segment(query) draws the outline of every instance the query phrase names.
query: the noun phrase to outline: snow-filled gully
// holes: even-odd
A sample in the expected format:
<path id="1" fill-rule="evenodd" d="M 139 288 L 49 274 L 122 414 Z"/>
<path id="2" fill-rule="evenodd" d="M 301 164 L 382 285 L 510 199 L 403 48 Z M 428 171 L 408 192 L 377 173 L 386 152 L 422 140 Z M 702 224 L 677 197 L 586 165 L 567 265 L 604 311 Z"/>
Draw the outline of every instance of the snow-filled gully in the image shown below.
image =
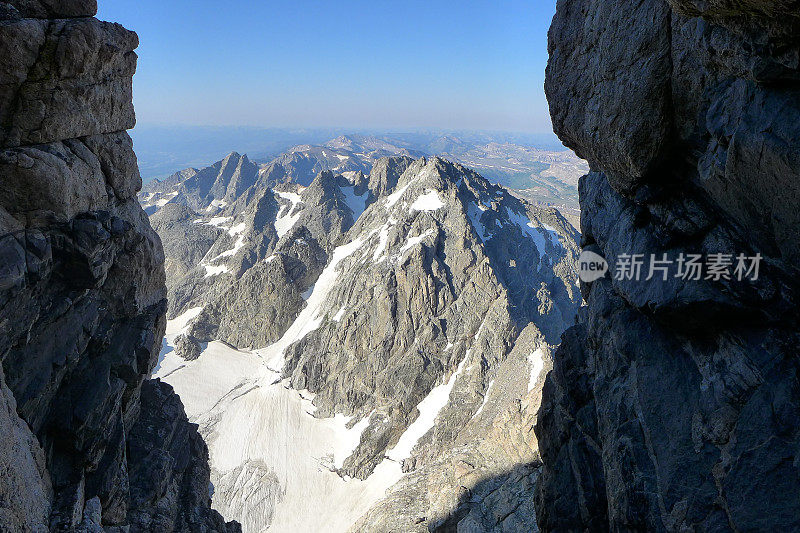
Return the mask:
<path id="1" fill-rule="evenodd" d="M 190 322 L 202 309 L 197 307 L 169 322 L 164 346 L 154 375 L 171 384 L 183 400 L 190 419 L 198 424 L 209 448 L 213 483 L 236 469 L 250 465 L 266 468 L 276 476 L 281 491 L 277 502 L 268 499 L 269 491 L 247 491 L 245 482 L 241 491 L 225 498 L 239 500 L 227 507 L 214 498 L 212 505 L 228 519 L 241 520 L 245 525 L 245 533 L 262 531 L 269 525 L 269 531 L 345 531 L 386 493 L 387 489 L 403 477 L 400 462 L 410 456 L 419 439 L 433 427 L 439 413 L 448 402 L 451 391 L 469 356 L 468 352 L 454 373 L 433 389 L 418 405 L 419 415 L 366 480 L 341 477 L 336 471 L 353 452 L 369 422 L 368 416 L 349 427 L 351 418 L 341 414 L 328 418 L 315 418 L 312 393 L 291 389 L 281 377 L 286 349 L 320 327 L 328 313 L 334 322 L 342 320 L 345 308 L 327 309 L 326 303 L 339 278 L 343 262 L 370 242 L 378 241 L 373 250 L 362 251 L 378 262 L 386 251 L 388 225 L 365 232 L 332 252 L 330 261 L 306 296 L 306 306 L 278 341 L 265 348 L 251 351 L 239 351 L 221 342 L 208 342 L 198 360 L 186 361 L 177 356 L 173 348 L 176 336 L 186 331 Z M 282 213 L 281 232 L 287 231 L 295 222 L 290 214 L 300 198 L 290 193 L 279 193 L 293 204 Z M 429 194 L 418 199 L 415 206 L 420 210 L 439 209 L 440 197 Z M 430 235 L 430 231 L 407 240 L 404 249 L 419 244 Z M 252 516 L 270 517 L 271 523 L 253 524 Z M 250 525 L 243 520 L 244 509 L 250 509 Z M 244 235 L 244 228 L 230 228 L 238 235 Z M 264 507 L 275 505 L 270 513 Z"/>

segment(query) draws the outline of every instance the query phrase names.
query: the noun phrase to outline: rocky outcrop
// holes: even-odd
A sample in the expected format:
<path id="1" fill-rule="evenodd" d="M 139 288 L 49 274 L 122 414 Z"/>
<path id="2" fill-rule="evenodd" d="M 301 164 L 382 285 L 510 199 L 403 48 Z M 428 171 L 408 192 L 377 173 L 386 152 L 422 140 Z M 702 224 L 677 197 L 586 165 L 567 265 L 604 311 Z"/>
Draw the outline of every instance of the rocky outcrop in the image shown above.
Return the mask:
<path id="1" fill-rule="evenodd" d="M 492 532 L 531 532 L 537 530 L 534 503 L 531 497 L 540 474 L 541 462 L 533 429 L 541 399 L 541 386 L 551 366 L 550 357 L 544 357 L 537 376 L 528 376 L 524 364 L 537 346 L 538 329 L 531 323 L 516 339 L 512 352 L 496 371 L 482 406 L 450 446 L 440 448 L 424 461 L 408 461 L 409 473 L 390 489 L 385 498 L 370 509 L 349 531 L 355 532 L 366 531 L 440 532 L 457 531 Z"/>
<path id="2" fill-rule="evenodd" d="M 168 419 L 153 418 L 147 391 L 156 385 L 145 382 L 156 361 L 165 327 L 166 296 L 162 246 L 135 197 L 141 184 L 131 140 L 125 130 L 135 125 L 130 86 L 136 63 L 137 35 L 117 25 L 94 20 L 95 1 L 14 0 L 0 4 L 0 329 L 0 471 L 0 527 L 3 531 L 96 530 L 101 527 L 138 531 L 151 530 L 138 517 L 154 510 L 157 502 L 166 502 L 169 514 L 160 522 L 160 531 L 177 530 L 220 530 L 221 518 L 209 510 L 206 451 L 195 429 L 180 421 L 180 401 L 162 390 L 163 402 L 171 405 Z M 158 465 L 162 486 L 141 485 L 142 476 L 154 476 L 157 465 L 144 459 L 159 454 L 164 460 Z M 135 444 L 133 439 L 144 423 L 154 434 Z M 168 498 L 172 485 L 181 487 L 177 498 Z M 195 481 L 187 482 L 186 467 Z"/>
<path id="3" fill-rule="evenodd" d="M 608 260 L 612 275 L 581 286 L 587 305 L 578 324 L 564 336 L 546 384 L 536 431 L 544 464 L 537 499 L 538 524 L 545 530 L 797 530 L 800 505 L 797 498 L 800 403 L 796 358 L 798 336 L 798 206 L 800 202 L 800 43 L 800 12 L 793 2 L 658 0 L 644 2 L 583 0 L 559 3 L 550 34 L 550 58 L 546 87 L 556 131 L 566 144 L 588 160 L 593 171 L 580 182 L 582 246 Z M 679 275 L 680 258 L 699 253 L 705 265 L 699 279 Z M 624 254 L 644 254 L 641 279 L 615 275 L 629 257 Z M 738 255 L 761 258 L 759 274 L 737 271 Z M 650 255 L 672 262 L 666 277 L 659 270 L 647 281 Z M 725 262 L 728 276 L 718 276 L 710 266 L 716 258 Z"/>
<path id="4" fill-rule="evenodd" d="M 2 371 L 0 367 L 0 427 L 3 431 L 0 435 L 0 470 L 3 476 L 0 487 L 0 524 L 9 531 L 32 531 L 43 532 L 48 530 L 52 491 L 50 479 L 46 469 L 44 454 L 38 441 L 23 420 L 17 415 L 15 399 L 4 383 Z"/>
<path id="5" fill-rule="evenodd" d="M 226 523 L 218 513 L 210 509 L 210 470 L 208 466 L 208 450 L 195 425 L 189 423 L 180 399 L 168 384 L 155 380 L 147 380 L 141 390 L 141 415 L 131 431 L 128 441 L 128 451 L 131 509 L 128 516 L 132 529 L 140 531 L 178 531 L 219 533 L 240 531 L 238 525 Z"/>
<path id="6" fill-rule="evenodd" d="M 201 262 L 211 248 L 225 231 L 212 225 L 193 223 L 198 218 L 195 212 L 182 203 L 168 203 L 155 214 L 150 217 L 150 223 L 161 239 L 164 250 L 165 260 L 165 268 L 168 289 L 172 289 L 184 277 Z"/>

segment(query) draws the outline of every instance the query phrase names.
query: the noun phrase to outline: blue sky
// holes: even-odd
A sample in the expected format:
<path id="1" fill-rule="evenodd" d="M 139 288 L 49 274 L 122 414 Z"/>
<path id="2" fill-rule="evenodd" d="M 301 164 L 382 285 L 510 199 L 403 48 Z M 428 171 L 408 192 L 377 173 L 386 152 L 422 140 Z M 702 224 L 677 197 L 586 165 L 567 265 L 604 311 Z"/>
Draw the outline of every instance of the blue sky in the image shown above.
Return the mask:
<path id="1" fill-rule="evenodd" d="M 269 127 L 434 128 L 550 132 L 550 123 L 542 85 L 546 60 L 546 35 L 557 0 L 405 0 L 401 1 L 373 0 L 308 1 L 100 0 L 99 18 L 123 24 L 140 35 L 139 64 L 134 83 L 134 97 L 139 124 L 238 125 Z"/>

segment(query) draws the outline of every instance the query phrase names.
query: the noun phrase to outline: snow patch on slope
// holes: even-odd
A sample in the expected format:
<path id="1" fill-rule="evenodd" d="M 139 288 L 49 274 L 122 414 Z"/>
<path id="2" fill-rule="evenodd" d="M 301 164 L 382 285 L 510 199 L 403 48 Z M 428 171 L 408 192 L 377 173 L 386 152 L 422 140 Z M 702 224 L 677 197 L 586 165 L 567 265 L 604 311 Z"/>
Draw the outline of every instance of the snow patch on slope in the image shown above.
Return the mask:
<path id="1" fill-rule="evenodd" d="M 364 418 L 348 429 L 346 426 L 352 418 L 338 413 L 331 420 L 333 424 L 337 426 L 338 434 L 335 445 L 333 462 L 335 469 L 341 469 L 346 459 L 351 456 L 359 444 L 364 430 L 366 429 L 369 423 L 369 416 Z"/>
<path id="2" fill-rule="evenodd" d="M 243 222 L 226 230 L 232 236 L 239 235 L 232 249 L 230 249 L 221 253 L 212 259 L 211 262 L 214 262 L 221 258 L 233 256 L 245 245 L 245 232 L 247 228 L 247 224 Z"/>
<path id="3" fill-rule="evenodd" d="M 290 201 L 290 206 L 283 206 L 280 210 L 274 224 L 276 232 L 279 238 L 286 234 L 294 225 L 300 217 L 301 213 L 299 210 L 295 214 L 291 214 L 295 211 L 297 205 L 302 202 L 300 195 L 296 193 L 284 192 L 277 192 L 278 196 Z"/>
<path id="4" fill-rule="evenodd" d="M 473 416 L 473 418 L 478 417 L 485 407 L 488 401 L 492 387 L 495 381 L 491 380 L 484 395 L 482 404 Z"/>
<path id="5" fill-rule="evenodd" d="M 481 240 L 484 241 L 492 235 L 487 235 L 485 226 L 480 220 L 482 213 L 486 209 L 480 209 L 474 202 L 470 202 L 467 206 L 467 212 L 468 218 L 475 231 Z"/>
<path id="6" fill-rule="evenodd" d="M 227 230 L 228 232 L 231 236 L 235 236 L 239 234 L 244 233 L 247 228 L 247 227 L 246 223 L 242 222 L 242 223 L 232 227 Z"/>
<path id="7" fill-rule="evenodd" d="M 219 227 L 231 220 L 232 220 L 232 217 L 226 216 L 223 216 L 219 217 L 214 217 L 208 220 L 205 224 Z"/>
<path id="8" fill-rule="evenodd" d="M 225 265 L 211 265 L 205 264 L 204 267 L 206 271 L 204 278 L 207 278 L 219 275 L 219 274 L 228 273 L 230 269 Z"/>
<path id="9" fill-rule="evenodd" d="M 388 196 L 385 202 L 385 207 L 389 208 L 393 207 L 400 199 L 405 192 L 412 184 L 416 180 L 412 179 L 404 186 Z"/>
<path id="10" fill-rule="evenodd" d="M 158 207 L 162 207 L 164 206 L 172 200 L 178 194 L 176 190 L 175 192 L 170 193 L 164 198 L 158 200 L 155 204 Z"/>
<path id="11" fill-rule="evenodd" d="M 406 242 L 401 249 L 401 253 L 421 243 L 428 237 L 434 234 L 434 229 L 429 229 L 417 237 L 409 237 Z"/>
<path id="12" fill-rule="evenodd" d="M 341 307 L 339 310 L 332 318 L 333 321 L 338 322 L 342 319 L 346 311 L 346 307 Z"/>
<path id="13" fill-rule="evenodd" d="M 385 454 L 388 458 L 400 462 L 409 457 L 420 438 L 426 434 L 434 425 L 436 417 L 449 400 L 450 394 L 457 378 L 461 374 L 464 365 L 469 355 L 469 350 L 456 370 L 447 382 L 433 388 L 427 396 L 417 406 L 420 416 L 408 427 L 394 447 Z"/>
<path id="14" fill-rule="evenodd" d="M 292 344 L 302 339 L 321 325 L 324 315 L 323 306 L 328 295 L 338 279 L 339 274 L 337 268 L 341 262 L 361 247 L 364 242 L 373 234 L 375 230 L 365 236 L 357 238 L 347 244 L 340 246 L 333 251 L 330 262 L 319 276 L 307 300 L 307 304 L 284 334 L 278 341 L 266 348 L 256 351 L 257 354 L 263 358 L 269 367 L 277 371 L 282 369 L 284 362 L 284 351 Z"/>
<path id="15" fill-rule="evenodd" d="M 373 263 L 379 263 L 386 259 L 384 253 L 386 250 L 388 242 L 389 230 L 390 227 L 387 223 L 380 228 L 379 233 L 379 241 L 377 246 L 374 252 L 372 257 Z"/>
<path id="16" fill-rule="evenodd" d="M 172 320 L 168 320 L 166 325 L 165 336 L 162 340 L 162 345 L 157 362 L 152 372 L 152 376 L 155 377 L 162 367 L 168 353 L 174 353 L 174 342 L 176 337 L 187 332 L 189 323 L 201 313 L 204 308 L 201 306 L 189 309 Z"/>
<path id="17" fill-rule="evenodd" d="M 510 221 L 519 227 L 523 234 L 527 235 L 533 240 L 538 252 L 540 258 L 544 257 L 546 253 L 546 248 L 545 237 L 542 231 L 525 215 L 521 215 L 510 209 L 506 208 L 506 211 Z"/>
<path id="18" fill-rule="evenodd" d="M 528 387 L 528 392 L 533 389 L 544 366 L 544 355 L 543 350 L 540 348 L 530 354 L 527 359 L 530 366 L 530 377 Z"/>
<path id="19" fill-rule="evenodd" d="M 431 191 L 418 197 L 412 204 L 410 208 L 410 212 L 419 211 L 435 211 L 445 206 L 445 204 L 441 199 L 439 195 L 436 191 Z"/>
<path id="20" fill-rule="evenodd" d="M 346 204 L 353 214 L 353 219 L 355 220 L 359 218 L 366 208 L 366 204 L 368 199 L 369 193 L 367 190 L 359 196 L 355 194 L 355 186 L 344 186 L 340 188 L 344 196 Z"/>

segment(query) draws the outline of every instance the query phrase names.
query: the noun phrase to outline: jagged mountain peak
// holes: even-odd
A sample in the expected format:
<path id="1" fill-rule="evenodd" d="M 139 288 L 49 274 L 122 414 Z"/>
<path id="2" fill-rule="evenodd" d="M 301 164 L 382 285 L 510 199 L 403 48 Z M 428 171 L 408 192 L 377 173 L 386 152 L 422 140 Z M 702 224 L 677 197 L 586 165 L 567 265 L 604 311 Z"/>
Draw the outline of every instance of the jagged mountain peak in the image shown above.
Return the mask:
<path id="1" fill-rule="evenodd" d="M 339 148 L 351 150 L 356 142 L 353 136 L 349 135 L 341 135 L 323 144 L 332 148 Z"/>
<path id="2" fill-rule="evenodd" d="M 223 161 L 223 165 L 228 161 L 232 160 L 239 161 L 237 160 L 247 159 L 247 155 L 246 154 L 242 155 L 240 154 L 236 151 L 232 151 L 221 161 Z"/>
<path id="3" fill-rule="evenodd" d="M 168 203 L 182 203 L 197 211 L 216 212 L 230 204 L 256 183 L 259 177 L 259 167 L 246 156 L 232 151 L 224 158 L 203 169 L 187 169 L 174 174 L 168 180 L 151 182 L 145 185 L 139 195 L 140 202 L 148 214 L 152 214 Z"/>
<path id="4" fill-rule="evenodd" d="M 175 352 L 161 363 L 159 372 L 182 393 L 210 443 L 215 485 L 224 495 L 223 512 L 245 520 L 245 529 L 257 530 L 265 524 L 314 530 L 313 519 L 351 522 L 374 500 L 365 500 L 350 510 L 351 489 L 374 485 L 379 493 L 403 476 L 403 469 L 423 468 L 457 439 L 474 440 L 498 415 L 506 394 L 527 395 L 560 331 L 571 322 L 579 301 L 574 269 L 578 246 L 568 224 L 554 211 L 527 205 L 466 167 L 439 157 L 394 156 L 377 159 L 369 172 L 321 170 L 308 182 L 269 182 L 261 178 L 228 204 L 167 226 L 167 213 L 151 217 L 158 232 L 167 232 L 167 256 L 185 254 L 186 239 L 196 242 L 193 259 L 175 258 L 174 272 L 184 269 L 183 277 L 169 280 L 171 317 L 192 313 L 181 338 L 172 340 Z M 246 457 L 223 457 L 232 444 L 222 427 L 231 424 L 249 431 L 276 425 L 268 406 L 278 398 L 314 414 L 307 420 L 287 419 L 283 424 L 303 424 L 312 433 L 328 426 L 343 434 L 332 456 L 313 463 L 275 461 L 280 446 L 306 447 L 291 436 L 258 439 Z M 281 515 L 281 504 L 266 497 L 253 503 L 277 513 L 246 523 L 251 513 L 242 513 L 244 488 L 232 483 L 245 471 L 249 479 L 268 479 L 295 500 L 303 490 L 311 500 L 328 502 L 330 512 L 293 517 Z M 218 357 L 227 366 L 248 368 L 199 398 L 189 386 Z M 527 331 L 524 356 L 511 355 L 511 348 L 522 331 Z M 242 419 L 239 404 L 255 410 L 255 418 Z M 300 490 L 292 479 L 317 480 Z M 340 494 L 339 503 L 329 502 L 333 494 Z M 234 389 L 247 392 L 227 396 Z"/>
<path id="5" fill-rule="evenodd" d="M 221 232 L 221 240 L 208 250 L 209 260 L 194 266 L 205 277 L 212 278 L 224 274 L 239 276 L 251 266 L 289 245 L 298 228 L 311 229 L 317 240 L 328 253 L 356 225 L 355 231 L 375 231 L 414 223 L 414 219 L 424 215 L 463 227 L 463 237 L 474 241 L 474 247 L 487 248 L 499 257 L 495 262 L 521 263 L 512 267 L 518 272 L 528 269 L 537 271 L 553 267 L 563 241 L 572 243 L 577 235 L 554 211 L 530 206 L 462 165 L 438 157 L 414 159 L 400 156 L 380 159 L 368 176 L 360 172 L 338 173 L 323 171 L 306 187 L 298 184 L 284 183 L 268 189 L 259 181 L 230 202 L 215 200 L 201 205 L 193 224 L 212 226 Z M 514 259 L 508 243 L 515 241 L 530 243 L 530 251 L 521 262 Z M 511 283 L 521 289 L 529 286 L 524 283 Z M 516 274 L 509 279 L 523 279 L 523 274 Z M 508 266 L 496 266 L 501 273 Z"/>
<path id="6" fill-rule="evenodd" d="M 411 157 L 405 156 L 400 156 L 396 157 L 385 157 L 378 160 L 374 165 L 369 175 L 369 188 L 377 196 L 381 196 L 387 194 L 393 190 L 397 183 L 400 177 L 405 171 L 414 161 Z"/>

